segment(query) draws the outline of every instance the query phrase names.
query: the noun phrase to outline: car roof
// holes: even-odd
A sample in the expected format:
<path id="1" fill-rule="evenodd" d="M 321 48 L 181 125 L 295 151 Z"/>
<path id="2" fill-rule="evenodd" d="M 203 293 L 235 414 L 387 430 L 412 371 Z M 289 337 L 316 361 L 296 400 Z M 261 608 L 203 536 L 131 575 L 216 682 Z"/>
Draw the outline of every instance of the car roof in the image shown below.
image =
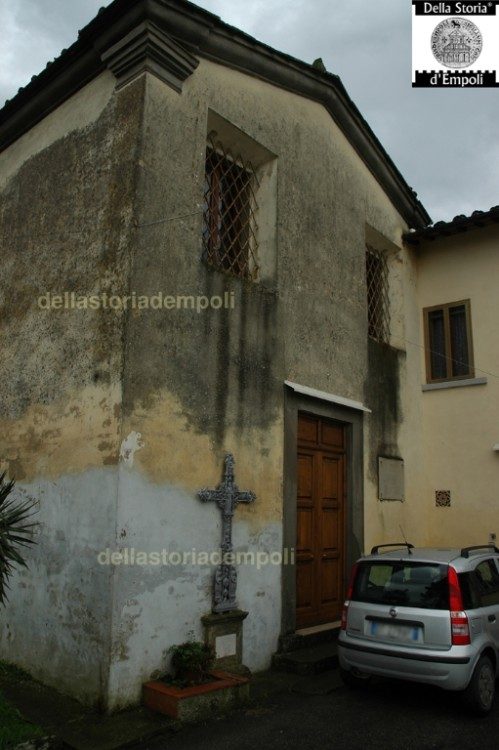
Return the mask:
<path id="1" fill-rule="evenodd" d="M 454 560 L 460 560 L 465 566 L 471 559 L 475 560 L 482 557 L 488 558 L 496 554 L 493 549 L 482 548 L 482 549 L 470 550 L 469 557 L 462 556 L 462 548 L 411 548 L 409 553 L 408 549 L 402 545 L 399 549 L 383 552 L 382 550 L 376 554 L 369 554 L 362 557 L 360 561 L 376 561 L 380 562 L 384 560 L 401 560 L 413 562 L 426 562 L 447 564 Z"/>
<path id="2" fill-rule="evenodd" d="M 362 558 L 363 561 L 368 559 L 373 561 L 388 560 L 404 560 L 416 562 L 438 562 L 447 563 L 460 556 L 460 549 L 456 548 L 412 548 L 409 553 L 408 549 L 401 546 L 399 549 L 386 551 L 381 550 L 379 553 L 366 555 Z"/>

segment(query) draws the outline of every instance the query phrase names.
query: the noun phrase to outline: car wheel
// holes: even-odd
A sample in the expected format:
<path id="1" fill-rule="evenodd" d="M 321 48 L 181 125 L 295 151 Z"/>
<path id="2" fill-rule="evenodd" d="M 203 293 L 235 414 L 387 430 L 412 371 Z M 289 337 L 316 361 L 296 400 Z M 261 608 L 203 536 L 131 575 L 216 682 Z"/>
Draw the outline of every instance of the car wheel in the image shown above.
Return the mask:
<path id="1" fill-rule="evenodd" d="M 464 692 L 465 701 L 470 709 L 475 713 L 481 715 L 485 715 L 490 712 L 494 701 L 495 685 L 495 673 L 493 665 L 489 657 L 483 655 L 479 660 L 474 670 L 472 677 L 468 686 Z"/>
<path id="2" fill-rule="evenodd" d="M 371 680 L 371 676 L 367 674 L 356 673 L 340 668 L 340 674 L 341 678 L 346 686 L 353 689 L 364 689 L 368 687 Z"/>

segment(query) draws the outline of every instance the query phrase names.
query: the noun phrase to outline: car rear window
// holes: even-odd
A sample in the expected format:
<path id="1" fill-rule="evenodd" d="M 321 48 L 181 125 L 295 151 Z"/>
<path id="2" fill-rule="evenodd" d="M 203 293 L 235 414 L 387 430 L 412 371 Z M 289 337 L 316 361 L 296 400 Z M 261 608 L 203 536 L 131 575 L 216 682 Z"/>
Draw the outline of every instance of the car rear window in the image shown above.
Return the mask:
<path id="1" fill-rule="evenodd" d="M 389 604 L 430 609 L 449 609 L 449 603 L 447 572 L 447 566 L 440 564 L 419 563 L 407 561 L 386 561 L 360 563 L 353 588 L 352 600 L 369 603 L 382 604 Z"/>
<path id="2" fill-rule="evenodd" d="M 499 603 L 499 574 L 494 561 L 491 559 L 480 562 L 472 571 L 459 574 L 459 578 L 463 601 L 463 605 L 465 609 L 475 609 L 480 607 L 497 606 Z"/>

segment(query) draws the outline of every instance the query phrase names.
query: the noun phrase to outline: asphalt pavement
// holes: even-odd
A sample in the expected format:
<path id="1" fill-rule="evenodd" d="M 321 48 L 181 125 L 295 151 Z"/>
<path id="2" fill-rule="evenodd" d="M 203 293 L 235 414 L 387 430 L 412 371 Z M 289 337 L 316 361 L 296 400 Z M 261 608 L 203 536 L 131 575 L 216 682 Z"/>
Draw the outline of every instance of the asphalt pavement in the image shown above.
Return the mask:
<path id="1" fill-rule="evenodd" d="M 141 750 L 310 750 L 414 750 L 499 750 L 499 695 L 491 715 L 484 718 L 476 718 L 466 713 L 458 695 L 419 685 L 382 680 L 378 680 L 364 690 L 354 691 L 341 686 L 326 694 L 307 694 L 288 691 L 271 696 L 268 700 L 203 724 L 183 728 L 176 734 L 171 733 L 134 747 Z"/>

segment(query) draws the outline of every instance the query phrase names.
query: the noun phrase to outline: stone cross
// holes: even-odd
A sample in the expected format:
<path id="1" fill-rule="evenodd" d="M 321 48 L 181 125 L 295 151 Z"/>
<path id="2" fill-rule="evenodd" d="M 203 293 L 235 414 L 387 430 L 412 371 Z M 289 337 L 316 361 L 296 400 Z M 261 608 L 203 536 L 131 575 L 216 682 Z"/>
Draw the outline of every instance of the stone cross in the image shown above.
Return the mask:
<path id="1" fill-rule="evenodd" d="M 252 491 L 239 491 L 234 479 L 234 456 L 227 452 L 225 460 L 225 469 L 223 482 L 214 490 L 202 489 L 198 492 L 198 497 L 204 502 L 215 501 L 222 512 L 222 563 L 216 568 L 214 580 L 213 604 L 212 609 L 215 614 L 237 609 L 236 595 L 237 581 L 237 572 L 234 566 L 226 561 L 233 549 L 232 538 L 232 524 L 234 512 L 238 503 L 251 503 L 257 498 Z"/>

